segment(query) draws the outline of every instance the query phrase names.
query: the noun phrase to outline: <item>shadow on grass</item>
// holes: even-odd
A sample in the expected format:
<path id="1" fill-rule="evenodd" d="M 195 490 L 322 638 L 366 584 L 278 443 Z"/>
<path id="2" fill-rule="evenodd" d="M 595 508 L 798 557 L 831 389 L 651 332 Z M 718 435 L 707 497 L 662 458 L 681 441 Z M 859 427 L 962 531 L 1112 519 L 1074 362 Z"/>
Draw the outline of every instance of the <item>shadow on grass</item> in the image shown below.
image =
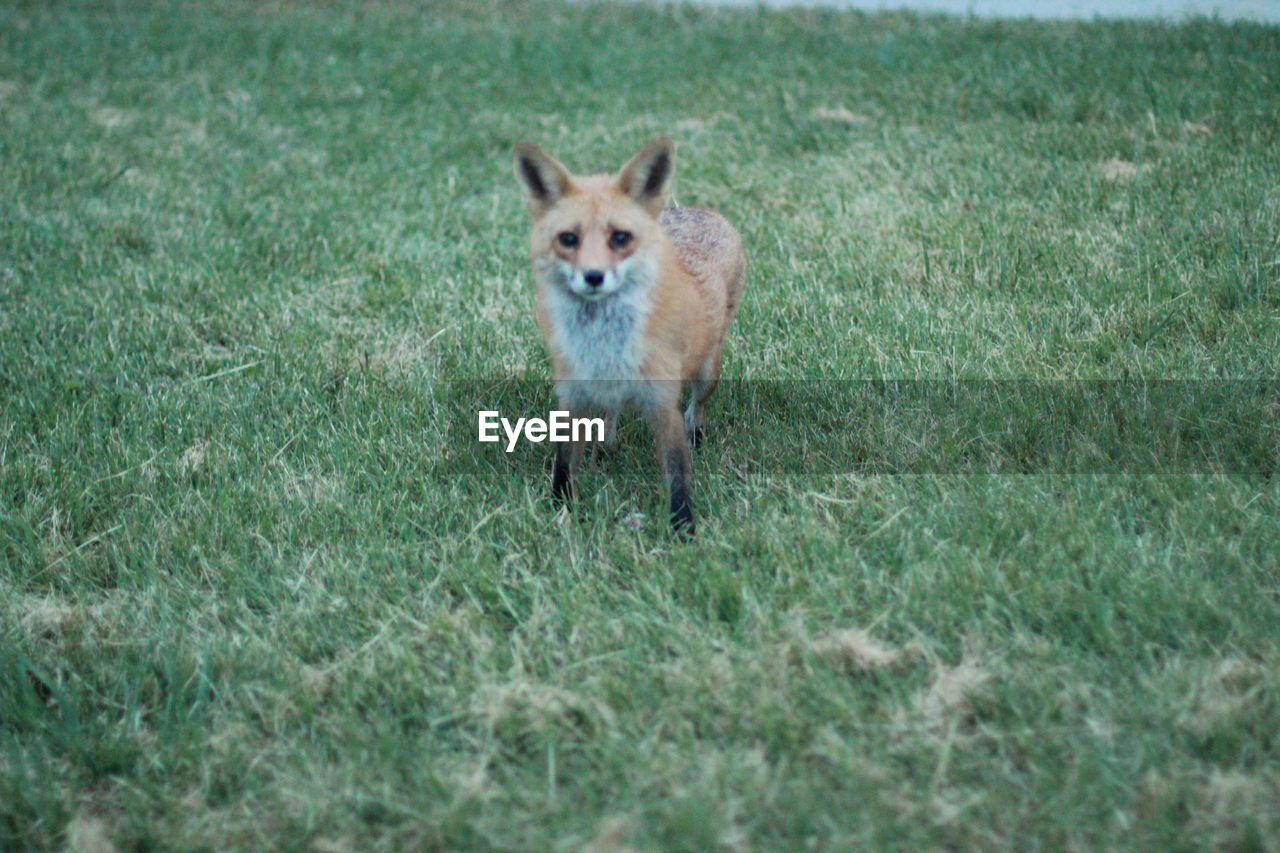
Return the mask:
<path id="1" fill-rule="evenodd" d="M 1274 381 L 743 381 L 722 383 L 709 405 L 708 423 L 712 446 L 724 451 L 740 473 L 772 477 L 828 475 L 1097 473 L 1273 475 L 1280 452 L 1280 382 Z M 457 464 L 506 467 L 527 476 L 544 470 L 550 445 L 520 440 L 511 453 L 505 452 L 506 441 L 484 445 L 477 439 L 479 410 L 495 410 L 508 419 L 542 417 L 555 407 L 548 383 L 482 380 L 441 383 L 435 391 L 448 412 L 451 443 L 460 450 L 442 472 L 462 473 Z M 623 445 L 630 444 L 624 414 Z M 768 448 L 746 457 L 745 448 Z"/>

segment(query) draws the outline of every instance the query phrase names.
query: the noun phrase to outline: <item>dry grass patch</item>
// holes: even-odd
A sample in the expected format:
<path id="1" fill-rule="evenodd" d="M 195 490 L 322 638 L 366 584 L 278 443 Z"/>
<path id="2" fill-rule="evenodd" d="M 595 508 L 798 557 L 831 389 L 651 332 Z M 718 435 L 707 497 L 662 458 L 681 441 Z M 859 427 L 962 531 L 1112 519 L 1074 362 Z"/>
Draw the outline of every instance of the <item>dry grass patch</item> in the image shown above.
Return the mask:
<path id="1" fill-rule="evenodd" d="M 99 817 L 81 811 L 76 813 L 66 827 L 67 849 L 69 853 L 114 853 L 118 849 L 113 840 L 107 822 Z"/>
<path id="2" fill-rule="evenodd" d="M 905 651 L 875 639 L 865 630 L 853 628 L 840 630 L 823 635 L 812 641 L 811 650 L 819 656 L 843 665 L 854 671 L 870 671 L 894 666 L 904 659 Z"/>
<path id="3" fill-rule="evenodd" d="M 961 661 L 952 667 L 938 661 L 931 684 L 916 699 L 916 709 L 931 726 L 942 726 L 955 717 L 968 717 L 974 710 L 974 698 L 979 696 L 995 675 L 992 662 L 974 643 L 966 643 Z"/>
<path id="4" fill-rule="evenodd" d="M 811 114 L 815 119 L 843 124 L 857 124 L 868 123 L 873 120 L 868 116 L 856 113 L 845 107 L 816 107 L 811 110 Z"/>
<path id="5" fill-rule="evenodd" d="M 1122 181 L 1129 180 L 1135 177 L 1142 171 L 1144 167 L 1119 157 L 1114 157 L 1097 164 L 1097 168 L 1102 177 L 1109 181 Z"/>
<path id="6" fill-rule="evenodd" d="M 552 685 L 526 680 L 517 680 L 500 684 L 481 685 L 476 691 L 471 704 L 472 714 L 483 729 L 504 742 L 518 743 L 530 736 L 553 734 L 573 740 L 591 739 L 616 727 L 616 715 L 605 703 L 591 696 Z"/>

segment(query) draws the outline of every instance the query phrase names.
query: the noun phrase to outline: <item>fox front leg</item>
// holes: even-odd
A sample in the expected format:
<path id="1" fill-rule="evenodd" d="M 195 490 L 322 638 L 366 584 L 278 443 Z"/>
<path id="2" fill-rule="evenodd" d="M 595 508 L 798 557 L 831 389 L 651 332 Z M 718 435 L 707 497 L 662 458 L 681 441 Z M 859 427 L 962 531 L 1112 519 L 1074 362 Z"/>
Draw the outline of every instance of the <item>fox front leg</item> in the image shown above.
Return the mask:
<path id="1" fill-rule="evenodd" d="M 580 440 L 557 443 L 552 474 L 552 495 L 555 505 L 572 509 L 573 493 L 573 480 L 581 460 L 584 443 Z"/>

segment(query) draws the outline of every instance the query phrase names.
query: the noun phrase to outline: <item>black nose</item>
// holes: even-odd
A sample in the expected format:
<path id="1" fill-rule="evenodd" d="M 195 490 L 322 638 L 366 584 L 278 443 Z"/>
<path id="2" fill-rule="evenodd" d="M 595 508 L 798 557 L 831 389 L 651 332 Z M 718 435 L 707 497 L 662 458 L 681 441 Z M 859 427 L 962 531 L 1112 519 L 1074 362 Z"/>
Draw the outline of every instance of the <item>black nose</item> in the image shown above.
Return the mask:
<path id="1" fill-rule="evenodd" d="M 604 271 L 598 270 L 588 270 L 583 273 L 584 282 L 590 287 L 595 288 L 599 287 L 603 284 L 605 277 Z"/>

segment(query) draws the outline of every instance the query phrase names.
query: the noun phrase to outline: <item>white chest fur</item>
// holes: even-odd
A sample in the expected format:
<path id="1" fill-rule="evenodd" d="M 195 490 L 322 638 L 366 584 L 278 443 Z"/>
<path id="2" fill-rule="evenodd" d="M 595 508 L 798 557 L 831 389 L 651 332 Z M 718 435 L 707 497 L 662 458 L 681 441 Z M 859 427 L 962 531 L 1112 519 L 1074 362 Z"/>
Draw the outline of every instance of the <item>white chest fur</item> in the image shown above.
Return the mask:
<path id="1" fill-rule="evenodd" d="M 609 296 L 596 300 L 585 300 L 574 295 L 554 280 L 544 282 L 551 337 L 550 344 L 567 371 L 556 384 L 561 403 L 572 408 L 595 408 L 616 411 L 628 403 L 643 404 L 650 395 L 647 382 L 642 380 L 641 369 L 648 355 L 645 327 L 652 306 L 653 272 L 641 265 L 628 262 L 619 265 L 616 272 L 623 279 L 622 286 Z"/>

